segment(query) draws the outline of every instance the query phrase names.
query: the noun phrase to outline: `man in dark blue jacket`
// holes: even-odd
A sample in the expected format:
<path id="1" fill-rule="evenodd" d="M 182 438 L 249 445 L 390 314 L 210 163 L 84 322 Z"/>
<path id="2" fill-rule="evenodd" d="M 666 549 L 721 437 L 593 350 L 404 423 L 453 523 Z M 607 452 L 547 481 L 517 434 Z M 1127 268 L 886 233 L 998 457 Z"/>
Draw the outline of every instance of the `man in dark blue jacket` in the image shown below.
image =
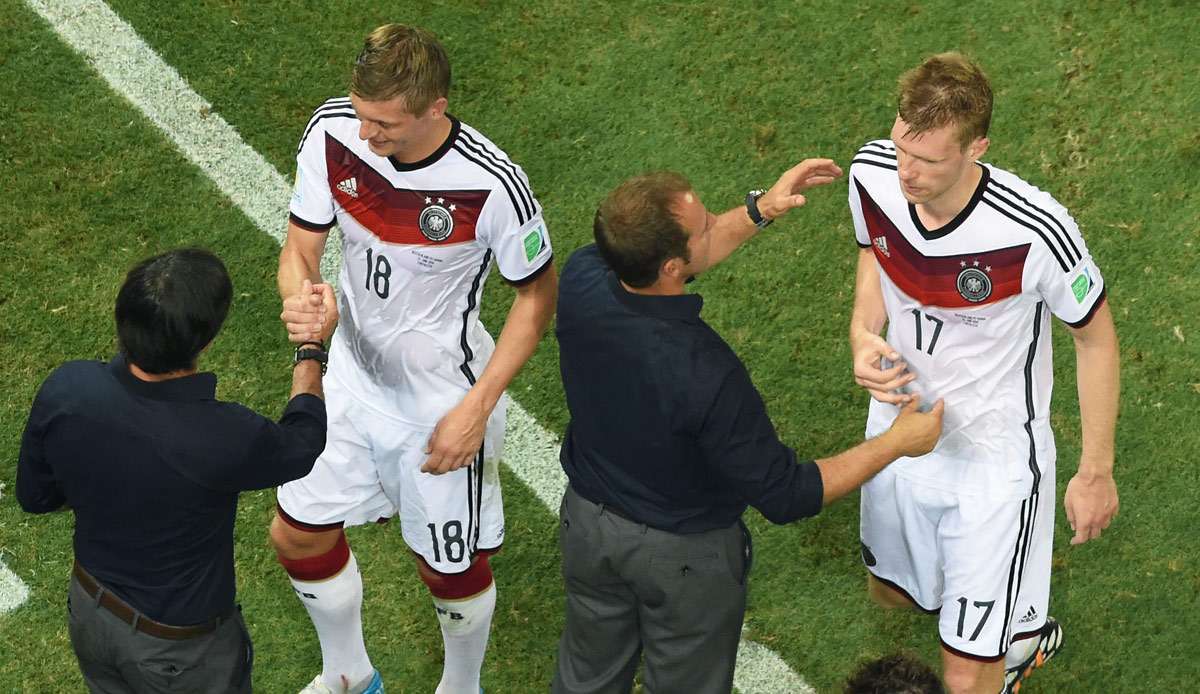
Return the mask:
<path id="1" fill-rule="evenodd" d="M 44 382 L 35 399 L 22 440 L 17 475 L 17 498 L 26 512 L 47 513 L 67 505 L 75 514 L 75 563 L 68 598 L 70 635 L 84 678 L 92 692 L 222 691 L 249 692 L 253 649 L 234 597 L 233 530 L 239 491 L 271 487 L 307 474 L 325 444 L 326 415 L 320 379 L 326 358 L 322 343 L 305 344 L 296 350 L 291 398 L 278 424 L 242 406 L 215 399 L 216 375 L 197 372 L 197 358 L 219 333 L 232 299 L 232 283 L 221 260 L 205 250 L 175 250 L 143 261 L 130 271 L 117 297 L 115 315 L 120 351 L 110 362 L 73 361 L 58 367 Z M 305 289 L 327 307 L 323 338 L 329 338 L 337 319 L 332 289 L 322 285 Z"/>
<path id="2" fill-rule="evenodd" d="M 560 540 L 567 597 L 566 620 L 552 692 L 556 694 L 629 693 L 640 656 L 645 656 L 644 683 L 649 692 L 729 693 L 744 613 L 751 541 L 740 516 L 750 504 L 778 524 L 817 514 L 823 506 L 854 489 L 897 457 L 928 452 L 941 432 L 941 404 L 925 415 L 908 406 L 890 431 L 835 457 L 799 461 L 795 452 L 778 440 L 761 398 L 736 354 L 700 317 L 702 298 L 685 291 L 690 278 L 717 264 L 775 218 L 806 202 L 802 190 L 834 180 L 842 171 L 830 160 L 807 160 L 785 173 L 769 191 L 751 191 L 745 204 L 719 215 L 709 212 L 683 175 L 661 172 L 631 178 L 611 193 L 596 212 L 595 243 L 572 254 L 561 277 L 557 322 L 561 369 L 571 420 L 563 439 L 561 461 L 570 483 L 561 506 Z"/>

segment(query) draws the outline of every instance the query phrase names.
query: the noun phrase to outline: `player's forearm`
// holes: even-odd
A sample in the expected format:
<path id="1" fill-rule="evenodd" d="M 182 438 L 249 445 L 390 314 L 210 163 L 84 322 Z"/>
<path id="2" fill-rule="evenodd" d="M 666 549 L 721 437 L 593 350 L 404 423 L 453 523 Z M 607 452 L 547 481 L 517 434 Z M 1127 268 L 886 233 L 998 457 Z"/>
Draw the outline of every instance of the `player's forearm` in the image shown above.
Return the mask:
<path id="1" fill-rule="evenodd" d="M 877 265 L 870 249 L 863 249 L 859 252 L 854 305 L 850 323 L 850 338 L 852 345 L 860 334 L 880 335 L 886 322 L 886 309 L 883 299 Z"/>
<path id="2" fill-rule="evenodd" d="M 895 435 L 890 431 L 866 441 L 849 450 L 835 456 L 816 460 L 816 464 L 820 471 L 823 484 L 823 505 L 827 505 L 859 487 L 874 475 L 902 455 L 902 447 L 897 443 Z"/>
<path id="3" fill-rule="evenodd" d="M 505 390 L 534 352 L 553 316 L 557 292 L 557 277 L 554 268 L 550 267 L 536 280 L 537 286 L 526 292 L 519 291 L 511 307 L 491 358 L 487 366 L 467 395 L 466 401 L 480 407 L 484 413 L 490 413 L 497 403 Z"/>
<path id="4" fill-rule="evenodd" d="M 1098 325 L 1097 330 L 1085 336 L 1075 334 L 1078 391 L 1082 434 L 1082 450 L 1079 473 L 1088 477 L 1110 477 L 1113 471 L 1115 427 L 1118 413 L 1119 391 L 1119 350 L 1116 335 L 1109 318 L 1106 325 Z M 1103 320 L 1106 316 L 1098 316 L 1093 320 Z"/>
<path id="5" fill-rule="evenodd" d="M 322 281 L 320 270 L 320 258 L 313 259 L 290 243 L 286 242 L 280 252 L 277 285 L 281 298 L 285 299 L 296 294 L 299 290 L 304 279 L 308 279 L 316 285 Z"/>

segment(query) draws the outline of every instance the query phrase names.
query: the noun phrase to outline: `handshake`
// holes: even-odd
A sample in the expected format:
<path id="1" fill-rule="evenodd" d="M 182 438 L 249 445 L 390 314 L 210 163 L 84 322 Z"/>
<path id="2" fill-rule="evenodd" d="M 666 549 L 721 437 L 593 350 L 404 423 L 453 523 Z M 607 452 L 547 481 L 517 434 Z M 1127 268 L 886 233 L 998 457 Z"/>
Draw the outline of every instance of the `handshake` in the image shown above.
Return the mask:
<path id="1" fill-rule="evenodd" d="M 325 345 L 333 333 L 338 321 L 338 311 L 336 294 L 332 286 L 326 283 L 313 284 L 309 279 L 304 279 L 299 292 L 284 299 L 280 317 L 288 332 L 288 340 L 296 345 L 310 342 Z"/>

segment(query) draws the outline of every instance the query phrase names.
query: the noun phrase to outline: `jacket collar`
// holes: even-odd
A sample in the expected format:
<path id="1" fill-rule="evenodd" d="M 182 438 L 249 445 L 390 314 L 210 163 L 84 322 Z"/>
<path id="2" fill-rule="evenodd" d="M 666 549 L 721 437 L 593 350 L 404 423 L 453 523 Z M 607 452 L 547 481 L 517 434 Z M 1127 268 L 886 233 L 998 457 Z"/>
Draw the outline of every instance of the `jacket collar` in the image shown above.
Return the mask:
<path id="1" fill-rule="evenodd" d="M 130 371 L 128 361 L 123 353 L 118 353 L 108 365 L 110 372 L 123 387 L 136 396 L 167 401 L 192 401 L 215 400 L 217 378 L 215 374 L 208 372 L 202 372 L 162 381 L 150 382 L 139 379 Z"/>

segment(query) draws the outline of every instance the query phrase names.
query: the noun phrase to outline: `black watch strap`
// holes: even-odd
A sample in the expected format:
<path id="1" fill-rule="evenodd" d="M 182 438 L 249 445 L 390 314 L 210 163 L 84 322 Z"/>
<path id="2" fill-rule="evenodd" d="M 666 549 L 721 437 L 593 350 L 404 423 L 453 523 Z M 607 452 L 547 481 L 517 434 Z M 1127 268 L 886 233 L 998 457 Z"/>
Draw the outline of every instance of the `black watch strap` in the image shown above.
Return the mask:
<path id="1" fill-rule="evenodd" d="M 764 217 L 760 212 L 757 205 L 757 200 L 766 192 L 762 190 L 752 190 L 746 194 L 745 204 L 748 216 L 758 229 L 763 229 L 770 225 L 773 221 Z"/>
<path id="2" fill-rule="evenodd" d="M 293 367 L 306 360 L 314 360 L 319 363 L 322 375 L 326 374 L 328 362 L 328 354 L 322 343 L 316 342 L 307 342 L 297 346 L 294 353 L 293 363 Z"/>

